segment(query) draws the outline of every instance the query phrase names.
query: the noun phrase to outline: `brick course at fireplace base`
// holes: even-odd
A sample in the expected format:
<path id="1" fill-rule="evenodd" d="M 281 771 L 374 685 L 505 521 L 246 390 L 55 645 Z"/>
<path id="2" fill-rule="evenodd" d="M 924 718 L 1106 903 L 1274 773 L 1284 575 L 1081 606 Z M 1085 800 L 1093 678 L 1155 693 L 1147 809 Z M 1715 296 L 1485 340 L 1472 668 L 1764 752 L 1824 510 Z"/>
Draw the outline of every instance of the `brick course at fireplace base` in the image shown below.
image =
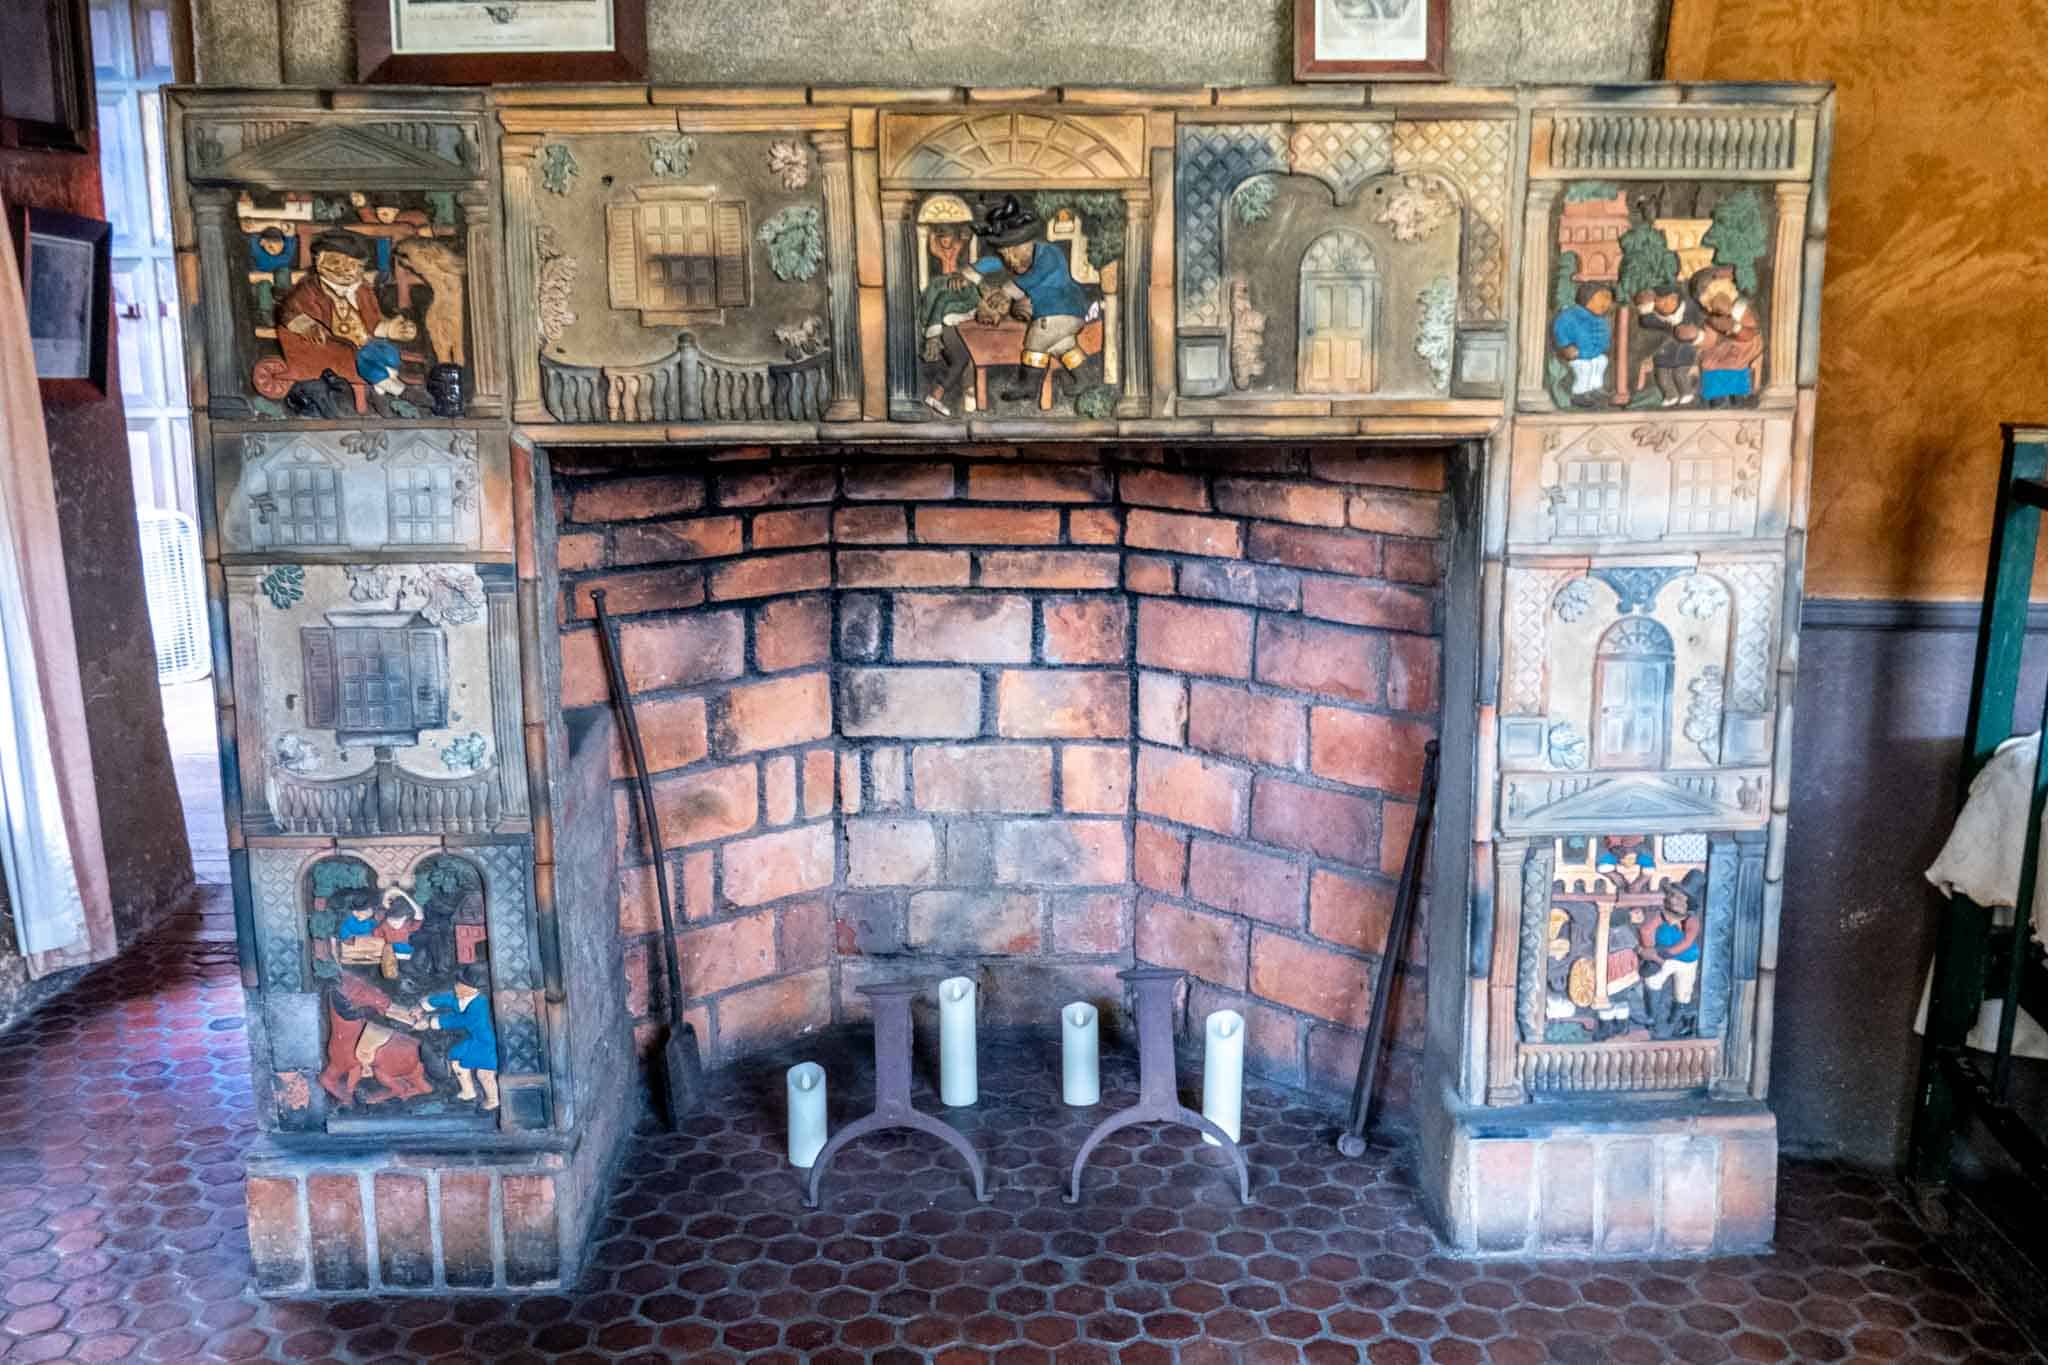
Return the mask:
<path id="1" fill-rule="evenodd" d="M 1438 723 L 1446 455 L 1431 449 L 1039 447 L 780 459 L 765 449 L 732 449 L 654 473 L 652 455 L 559 451 L 554 460 L 565 708 L 604 704 L 590 593 L 606 588 L 643 726 L 680 911 L 687 1005 L 715 1060 L 861 1012 L 854 986 L 888 975 L 978 972 L 990 1020 L 1035 1023 L 1069 997 L 1116 1004 L 1115 970 L 1136 958 L 1190 971 L 1193 1009 L 1245 1012 L 1253 1068 L 1277 1079 L 1345 1085 L 1355 1064 L 1420 769 L 1421 747 Z M 613 757 L 629 999 L 644 1041 L 659 1000 L 651 851 Z M 1393 1090 L 1407 1092 L 1420 1048 L 1423 977 L 1401 974 Z"/>

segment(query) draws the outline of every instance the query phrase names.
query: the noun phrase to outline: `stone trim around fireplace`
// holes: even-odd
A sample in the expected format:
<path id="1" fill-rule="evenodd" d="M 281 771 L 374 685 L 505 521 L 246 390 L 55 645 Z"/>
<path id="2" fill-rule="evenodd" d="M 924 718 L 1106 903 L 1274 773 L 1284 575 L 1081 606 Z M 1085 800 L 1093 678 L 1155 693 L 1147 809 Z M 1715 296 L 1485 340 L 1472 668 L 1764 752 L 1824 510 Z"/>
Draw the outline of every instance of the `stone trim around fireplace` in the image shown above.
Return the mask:
<path id="1" fill-rule="evenodd" d="M 1441 796 L 1421 1087 L 1427 1191 L 1452 1242 L 1472 1254 L 1747 1249 L 1768 1240 L 1775 1139 L 1766 1100 L 1833 100 L 1822 87 L 1750 85 L 1487 89 L 1352 86 L 1126 91 L 613 88 L 176 90 L 170 100 L 173 212 L 204 495 L 230 837 L 260 1116 L 285 1174 L 319 1168 L 321 1185 L 252 1185 L 252 1238 L 283 1249 L 266 1286 L 339 1292 L 426 1287 L 373 1267 L 381 1187 L 418 1209 L 420 1189 L 382 1176 L 390 1160 L 494 1162 L 494 1196 L 557 1233 L 555 1271 L 570 1275 L 628 1097 L 616 923 L 590 912 L 591 875 L 618 847 L 596 759 L 563 728 L 545 463 L 577 444 L 691 447 L 1068 442 L 1459 442 L 1472 453 L 1474 517 L 1450 527 Z M 505 1055 L 455 1073 L 424 1026 L 429 996 L 493 1019 Z M 491 1284 L 542 1286 L 541 1258 L 497 1254 Z"/>

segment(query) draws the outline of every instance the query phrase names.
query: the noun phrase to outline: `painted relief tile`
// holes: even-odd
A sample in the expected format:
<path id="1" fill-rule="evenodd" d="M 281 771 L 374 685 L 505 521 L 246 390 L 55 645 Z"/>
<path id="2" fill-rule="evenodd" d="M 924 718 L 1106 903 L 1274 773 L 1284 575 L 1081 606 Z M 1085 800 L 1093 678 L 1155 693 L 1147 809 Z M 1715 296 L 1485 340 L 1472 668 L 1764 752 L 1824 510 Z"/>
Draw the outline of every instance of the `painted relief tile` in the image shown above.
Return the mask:
<path id="1" fill-rule="evenodd" d="M 434 428 L 396 429 L 367 426 L 353 431 L 314 430 L 260 431 L 220 436 L 215 445 L 215 478 L 223 552 L 232 555 L 320 557 L 380 552 L 505 552 L 510 551 L 509 474 L 504 443 L 493 434 Z"/>
<path id="2" fill-rule="evenodd" d="M 1555 199 L 1550 225 L 1552 256 L 1544 386 L 1558 409 L 1641 411 L 1755 407 L 1765 385 L 1771 324 L 1765 315 L 1771 292 L 1776 209 L 1769 186 L 1711 181 L 1634 182 L 1583 180 L 1568 182 Z"/>
<path id="3" fill-rule="evenodd" d="M 921 366 L 919 396 L 930 417 L 944 419 L 963 414 L 1016 417 L 1068 415 L 1099 419 L 1113 414 L 1120 395 L 1115 319 L 1127 236 L 1124 200 L 1115 192 L 960 193 L 940 190 L 917 201 L 918 272 L 915 313 L 909 320 Z"/>
<path id="4" fill-rule="evenodd" d="M 1516 832 L 1567 829 L 1595 820 L 1628 819 L 1659 831 L 1708 820 L 1742 827 L 1767 819 L 1779 566 L 1771 558 L 1684 558 L 1662 562 L 1542 561 L 1513 565 L 1507 575 L 1508 613 L 1501 723 L 1502 827 Z"/>
<path id="5" fill-rule="evenodd" d="M 855 351 L 851 310 L 841 318 L 835 305 L 852 290 L 850 199 L 832 200 L 848 181 L 843 133 L 821 144 L 803 133 L 666 133 L 553 136 L 536 152 L 534 180 L 542 399 L 550 416 L 569 422 L 817 421 L 824 417 Z"/>
<path id="6" fill-rule="evenodd" d="M 1713 543 L 1740 540 L 1781 540 L 1788 525 L 1791 421 L 1774 417 L 1689 417 L 1645 412 L 1638 416 L 1579 421 L 1525 418 L 1515 431 L 1508 537 L 1511 546 L 1538 547 Z"/>
<path id="7" fill-rule="evenodd" d="M 1501 847 L 1501 874 L 1520 892 L 1516 937 L 1515 1026 L 1520 1077 L 1528 1092 L 1686 1090 L 1717 1084 L 1751 1031 L 1763 916 L 1763 832 L 1754 830 L 1639 832 L 1629 825 L 1597 825 L 1532 842 L 1510 841 Z"/>
<path id="8" fill-rule="evenodd" d="M 525 817 L 524 751 L 519 742 L 514 585 L 510 566 L 451 563 L 330 564 L 273 562 L 232 565 L 226 570 L 245 818 L 253 831 L 297 834 L 486 833 Z"/>
<path id="9" fill-rule="evenodd" d="M 1668 1041 L 1699 1036 L 1700 994 L 1707 898 L 1707 837 L 1699 834 L 1602 834 L 1572 834 L 1555 839 L 1547 912 L 1543 921 L 1542 988 L 1522 1000 L 1524 1040 L 1530 1042 Z"/>
<path id="10" fill-rule="evenodd" d="M 1139 115 L 972 109 L 961 113 L 884 115 L 879 156 L 882 195 L 891 413 L 899 419 L 946 421 L 964 417 L 1105 419 L 1146 413 L 1149 389 L 1148 289 L 1150 204 L 1144 121 Z"/>
<path id="11" fill-rule="evenodd" d="M 493 998 L 492 937 L 486 913 L 486 886 L 481 867 L 460 852 L 417 849 L 403 873 L 387 873 L 347 848 L 307 860 L 298 878 L 310 972 L 321 999 L 326 1041 L 318 1083 L 327 1094 L 329 1119 L 471 1119 L 495 1127 L 504 1052 Z"/>
<path id="12" fill-rule="evenodd" d="M 1432 397 L 1499 392 L 1505 369 L 1504 334 L 1498 330 L 1505 282 L 1509 125 L 1483 120 L 1189 124 L 1181 128 L 1176 189 L 1176 230 L 1180 389 L 1188 397 Z"/>
<path id="13" fill-rule="evenodd" d="M 275 418 L 409 418 L 463 415 L 470 378 L 468 219 L 455 191 L 399 190 L 308 191 L 244 189 L 233 204 L 235 309 L 242 315 L 238 333 L 248 339 L 247 383 L 257 415 Z"/>

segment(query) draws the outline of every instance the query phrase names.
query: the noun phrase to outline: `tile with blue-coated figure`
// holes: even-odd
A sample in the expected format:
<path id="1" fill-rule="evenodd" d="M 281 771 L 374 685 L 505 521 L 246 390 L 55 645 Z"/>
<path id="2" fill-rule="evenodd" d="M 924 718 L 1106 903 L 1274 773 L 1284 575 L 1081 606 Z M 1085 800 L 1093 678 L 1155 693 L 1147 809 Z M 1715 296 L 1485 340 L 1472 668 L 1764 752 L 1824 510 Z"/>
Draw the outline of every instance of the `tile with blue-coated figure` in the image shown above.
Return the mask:
<path id="1" fill-rule="evenodd" d="M 1775 211 L 1766 186 L 1696 181 L 1626 183 L 1587 180 L 1570 182 L 1558 198 L 1554 216 L 1547 386 L 1557 407 L 1578 409 L 1755 408 L 1764 385 L 1768 331 L 1763 302 L 1770 294 Z"/>
<path id="2" fill-rule="evenodd" d="M 499 1046 L 491 999 L 484 879 L 478 866 L 456 852 L 432 852 L 403 869 L 381 868 L 355 853 L 342 852 L 312 860 L 303 871 L 301 893 L 310 948 L 308 966 L 322 997 L 326 1032 L 325 1066 L 318 1079 L 330 1099 L 329 1114 L 373 1113 L 380 1117 L 491 1114 L 499 1108 Z"/>

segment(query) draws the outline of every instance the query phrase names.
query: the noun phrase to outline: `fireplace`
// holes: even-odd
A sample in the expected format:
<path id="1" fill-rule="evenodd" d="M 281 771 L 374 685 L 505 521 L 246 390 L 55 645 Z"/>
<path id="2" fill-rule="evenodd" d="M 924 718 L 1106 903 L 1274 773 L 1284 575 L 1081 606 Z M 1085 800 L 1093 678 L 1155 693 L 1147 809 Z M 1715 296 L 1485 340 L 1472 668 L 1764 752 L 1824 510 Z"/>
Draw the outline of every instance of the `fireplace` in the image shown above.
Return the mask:
<path id="1" fill-rule="evenodd" d="M 1438 732 L 1448 531 L 1459 450 L 1350 444 L 1232 447 L 1026 445 L 898 450 L 563 451 L 552 460 L 565 709 L 608 705 L 591 604 L 601 589 L 619 628 L 681 906 L 684 995 L 712 1060 L 859 1015 L 859 985 L 900 976 L 976 975 L 991 1023 L 1043 1026 L 1063 1001 L 1090 999 L 1115 1018 L 1121 969 L 1135 960 L 1188 970 L 1194 1015 L 1229 1007 L 1246 1015 L 1252 1064 L 1267 1076 L 1331 1088 L 1350 1084 L 1420 779 L 1423 744 Z M 613 766 L 632 1009 L 645 1039 L 660 965 L 651 860 L 622 765 Z M 1423 1030 L 1422 934 L 1415 934 L 1395 1012 L 1399 1083 L 1413 1086 Z"/>
<path id="2" fill-rule="evenodd" d="M 1334 1101 L 1354 1074 L 1376 966 L 1397 955 L 1388 1109 L 1410 1122 L 1421 1196 L 1460 1255 L 1611 1256 L 1754 1251 L 1772 1238 L 1777 1141 L 1766 1095 L 1783 876 L 1832 102 L 1826 90 L 1780 86 L 1475 89 L 1332 84 L 1271 90 L 403 89 L 178 92 L 168 125 L 216 627 L 225 790 L 261 1143 L 249 1161 L 250 1243 L 266 1293 L 542 1290 L 573 1280 L 639 1095 L 662 1010 L 654 870 L 678 888 L 685 1013 L 711 1064 L 864 1023 L 862 986 L 971 973 L 988 1026 L 1044 1026 L 1077 997 L 1124 1021 L 1116 970 L 1146 962 L 1186 973 L 1182 1030 L 1222 1006 L 1243 1012 L 1253 1072 Z M 592 621 L 604 591 L 647 742 L 664 847 L 640 829 Z M 1388 914 L 1430 738 L 1443 749 L 1423 912 L 1407 943 L 1388 944 Z"/>

